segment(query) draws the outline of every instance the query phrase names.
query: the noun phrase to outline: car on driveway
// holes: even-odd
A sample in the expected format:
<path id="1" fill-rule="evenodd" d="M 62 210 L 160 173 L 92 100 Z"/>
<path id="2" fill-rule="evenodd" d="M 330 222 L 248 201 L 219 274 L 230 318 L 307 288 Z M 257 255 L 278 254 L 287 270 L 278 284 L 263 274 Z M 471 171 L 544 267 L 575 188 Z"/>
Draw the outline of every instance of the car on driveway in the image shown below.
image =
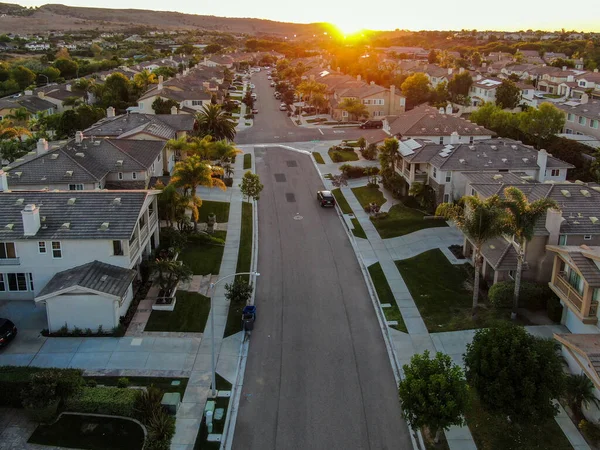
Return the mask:
<path id="1" fill-rule="evenodd" d="M 325 207 L 327 206 L 334 207 L 335 205 L 335 198 L 332 193 L 331 191 L 318 191 L 317 194 L 317 200 L 318 200 L 321 207 Z"/>
<path id="2" fill-rule="evenodd" d="M 0 318 L 0 348 L 6 346 L 9 342 L 13 340 L 17 334 L 17 328 L 12 321 L 8 319 Z"/>
<path id="3" fill-rule="evenodd" d="M 252 108 L 252 114 L 258 114 L 258 109 L 254 108 L 253 110 Z"/>

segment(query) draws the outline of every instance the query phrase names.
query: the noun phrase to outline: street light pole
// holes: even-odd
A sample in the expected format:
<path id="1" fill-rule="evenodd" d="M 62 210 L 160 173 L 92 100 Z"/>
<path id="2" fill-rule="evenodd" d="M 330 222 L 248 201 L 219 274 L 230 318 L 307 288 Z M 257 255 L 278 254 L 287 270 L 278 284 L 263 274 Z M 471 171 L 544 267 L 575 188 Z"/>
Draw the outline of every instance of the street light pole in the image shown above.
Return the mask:
<path id="1" fill-rule="evenodd" d="M 210 284 L 210 288 L 211 292 L 210 300 L 211 312 L 210 310 L 211 322 L 211 360 L 212 392 L 212 398 L 216 397 L 216 376 L 215 353 L 215 343 L 214 320 L 213 297 L 214 297 L 216 285 L 222 281 L 228 278 L 239 275 L 243 275 L 260 276 L 260 273 L 254 271 L 250 272 L 242 272 L 230 274 L 225 276 Z"/>

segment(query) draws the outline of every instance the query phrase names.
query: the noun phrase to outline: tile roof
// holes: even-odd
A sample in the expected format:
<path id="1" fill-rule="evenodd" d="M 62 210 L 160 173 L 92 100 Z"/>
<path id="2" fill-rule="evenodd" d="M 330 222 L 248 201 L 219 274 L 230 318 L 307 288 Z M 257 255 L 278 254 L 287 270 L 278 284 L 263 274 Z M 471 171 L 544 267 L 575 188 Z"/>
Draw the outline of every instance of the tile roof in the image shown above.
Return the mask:
<path id="1" fill-rule="evenodd" d="M 600 287 L 600 269 L 596 263 L 591 258 L 587 257 L 579 251 L 569 251 L 569 256 L 574 265 L 577 269 L 583 276 L 585 280 L 590 286 L 595 287 Z"/>
<path id="2" fill-rule="evenodd" d="M 482 255 L 488 262 L 494 270 L 499 270 L 504 271 L 517 269 L 517 254 L 512 244 L 503 237 L 498 237 L 493 239 L 486 241 L 481 250 Z"/>
<path id="3" fill-rule="evenodd" d="M 130 239 L 146 198 L 150 195 L 156 195 L 155 191 L 99 191 L 17 191 L 0 193 L 0 240 L 43 239 L 104 239 L 108 240 L 119 239 Z M 39 209 L 41 226 L 35 236 L 23 236 L 23 222 L 21 213 L 27 204 L 35 204 Z M 107 229 L 102 229 L 101 225 L 106 222 L 110 223 Z M 61 226 L 66 223 L 71 224 L 67 230 Z M 69 204 L 70 198 L 75 198 L 74 204 Z M 12 229 L 6 225 L 13 224 Z"/>
<path id="4" fill-rule="evenodd" d="M 591 100 L 587 103 L 581 104 L 575 104 L 571 102 L 555 104 L 555 106 L 568 113 L 572 113 L 581 116 L 594 119 L 596 120 L 600 120 L 600 100 Z"/>
<path id="5" fill-rule="evenodd" d="M 495 172 L 463 172 L 462 174 L 470 183 L 479 185 L 487 185 L 496 186 L 506 184 L 516 184 L 523 183 L 523 179 L 518 175 L 511 172 L 505 172 L 501 173 Z"/>
<path id="6" fill-rule="evenodd" d="M 112 296 L 120 298 L 124 297 L 136 276 L 136 271 L 100 262 L 96 260 L 92 262 L 63 271 L 59 272 L 52 277 L 36 298 L 47 297 L 59 292 L 77 287 L 103 293 Z"/>
<path id="7" fill-rule="evenodd" d="M 171 139 L 176 137 L 177 132 L 186 131 L 192 131 L 195 118 L 188 115 L 177 115 L 165 114 L 155 115 L 135 113 L 131 113 L 101 120 L 87 129 L 83 132 L 85 136 L 108 137 L 122 138 L 132 136 L 139 133 L 146 133 L 166 140 Z"/>
<path id="8" fill-rule="evenodd" d="M 48 100 L 42 99 L 37 96 L 23 96 L 16 99 L 15 100 L 16 105 L 15 108 L 24 107 L 29 111 L 33 113 L 37 113 L 42 111 L 46 111 L 50 109 L 55 109 L 56 105 Z"/>

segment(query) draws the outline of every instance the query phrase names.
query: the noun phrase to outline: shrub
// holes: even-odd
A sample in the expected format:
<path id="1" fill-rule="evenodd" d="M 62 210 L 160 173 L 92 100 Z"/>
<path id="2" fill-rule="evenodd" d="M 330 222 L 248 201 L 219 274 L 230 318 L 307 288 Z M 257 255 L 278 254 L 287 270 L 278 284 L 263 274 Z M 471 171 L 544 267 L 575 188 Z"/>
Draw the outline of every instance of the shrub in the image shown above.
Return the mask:
<path id="1" fill-rule="evenodd" d="M 344 158 L 337 152 L 332 152 L 331 154 L 331 158 L 333 162 L 343 162 L 344 160 Z"/>
<path id="2" fill-rule="evenodd" d="M 545 309 L 548 301 L 554 294 L 547 285 L 533 283 L 522 281 L 519 296 L 519 306 L 531 310 L 538 310 Z M 495 308 L 512 308 L 514 292 L 514 281 L 505 281 L 497 283 L 491 287 L 488 294 L 490 302 Z"/>
<path id="3" fill-rule="evenodd" d="M 175 418 L 169 415 L 162 409 L 156 409 L 149 420 L 146 424 L 148 432 L 148 441 L 145 448 L 153 450 L 169 450 L 171 439 L 175 432 Z"/>
<path id="4" fill-rule="evenodd" d="M 126 388 L 129 386 L 130 382 L 128 378 L 126 377 L 122 377 L 117 380 L 117 387 L 120 388 Z"/>
<path id="5" fill-rule="evenodd" d="M 373 221 L 384 220 L 389 216 L 389 213 L 387 212 L 378 212 L 374 214 L 369 218 Z"/>
<path id="6" fill-rule="evenodd" d="M 152 385 L 151 385 L 137 397 L 134 406 L 135 417 L 143 423 L 148 423 L 156 410 L 161 408 L 161 403 L 163 395 L 162 390 Z"/>
<path id="7" fill-rule="evenodd" d="M 86 381 L 86 386 L 88 387 L 92 387 L 92 388 L 97 386 L 97 381 L 94 379 L 90 379 Z"/>
<path id="8" fill-rule="evenodd" d="M 192 243 L 201 244 L 211 244 L 224 245 L 225 241 L 219 238 L 208 234 L 202 233 L 195 233 L 189 235 L 188 241 Z"/>
<path id="9" fill-rule="evenodd" d="M 84 387 L 78 394 L 72 397 L 65 402 L 65 408 L 67 411 L 83 413 L 93 413 L 133 417 L 134 415 L 134 405 L 141 392 L 133 389 L 122 389 L 114 387 Z"/>
<path id="10" fill-rule="evenodd" d="M 547 304 L 547 313 L 549 318 L 556 323 L 560 323 L 562 318 L 563 307 L 560 301 L 555 294 L 548 299 Z"/>
<path id="11" fill-rule="evenodd" d="M 367 169 L 371 169 L 371 175 L 379 174 L 379 167 L 373 167 L 367 168 L 359 166 L 356 166 L 348 164 L 343 164 L 339 169 L 350 179 L 363 177 L 368 175 Z"/>
<path id="12" fill-rule="evenodd" d="M 495 284 L 489 289 L 488 296 L 491 305 L 497 308 L 510 308 L 513 302 L 514 288 L 514 283 L 512 282 L 503 281 Z"/>
<path id="13" fill-rule="evenodd" d="M 599 426 L 584 419 L 579 422 L 578 427 L 589 440 L 596 444 L 600 441 L 600 428 Z"/>

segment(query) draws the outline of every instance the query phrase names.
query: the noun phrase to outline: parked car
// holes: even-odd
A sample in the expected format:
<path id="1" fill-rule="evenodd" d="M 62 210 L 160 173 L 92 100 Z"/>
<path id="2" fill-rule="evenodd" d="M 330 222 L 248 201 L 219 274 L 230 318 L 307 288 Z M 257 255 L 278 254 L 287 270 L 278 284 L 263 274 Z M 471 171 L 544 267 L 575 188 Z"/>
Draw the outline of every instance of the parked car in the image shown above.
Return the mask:
<path id="1" fill-rule="evenodd" d="M 258 109 L 254 108 L 253 110 L 252 108 L 252 114 L 258 114 Z"/>
<path id="2" fill-rule="evenodd" d="M 272 76 L 271 78 L 270 74 L 267 78 L 268 80 L 272 80 Z"/>
<path id="3" fill-rule="evenodd" d="M 280 92 L 276 92 L 275 91 L 274 96 L 276 99 L 280 99 L 281 98 L 281 94 Z"/>
<path id="4" fill-rule="evenodd" d="M 256 93 L 252 93 L 251 96 L 251 98 L 255 100 L 257 99 L 257 95 Z"/>
<path id="5" fill-rule="evenodd" d="M 5 346 L 16 337 L 17 333 L 17 328 L 12 321 L 8 319 L 0 318 L 0 348 Z"/>
<path id="6" fill-rule="evenodd" d="M 255 89 L 255 85 L 254 84 L 250 84 L 250 88 L 253 89 Z"/>
<path id="7" fill-rule="evenodd" d="M 286 104 L 285 103 L 281 103 L 279 109 L 281 111 L 286 111 L 288 109 Z"/>
<path id="8" fill-rule="evenodd" d="M 364 122 L 360 125 L 361 130 L 362 129 L 369 129 L 374 128 L 379 129 L 383 127 L 383 122 L 380 120 L 368 120 Z"/>
<path id="9" fill-rule="evenodd" d="M 319 202 L 321 207 L 325 207 L 327 206 L 334 207 L 335 205 L 335 198 L 332 193 L 331 191 L 318 191 L 317 194 L 317 199 Z"/>
<path id="10" fill-rule="evenodd" d="M 275 87 L 276 86 L 275 82 L 271 82 L 270 85 L 271 87 Z"/>

